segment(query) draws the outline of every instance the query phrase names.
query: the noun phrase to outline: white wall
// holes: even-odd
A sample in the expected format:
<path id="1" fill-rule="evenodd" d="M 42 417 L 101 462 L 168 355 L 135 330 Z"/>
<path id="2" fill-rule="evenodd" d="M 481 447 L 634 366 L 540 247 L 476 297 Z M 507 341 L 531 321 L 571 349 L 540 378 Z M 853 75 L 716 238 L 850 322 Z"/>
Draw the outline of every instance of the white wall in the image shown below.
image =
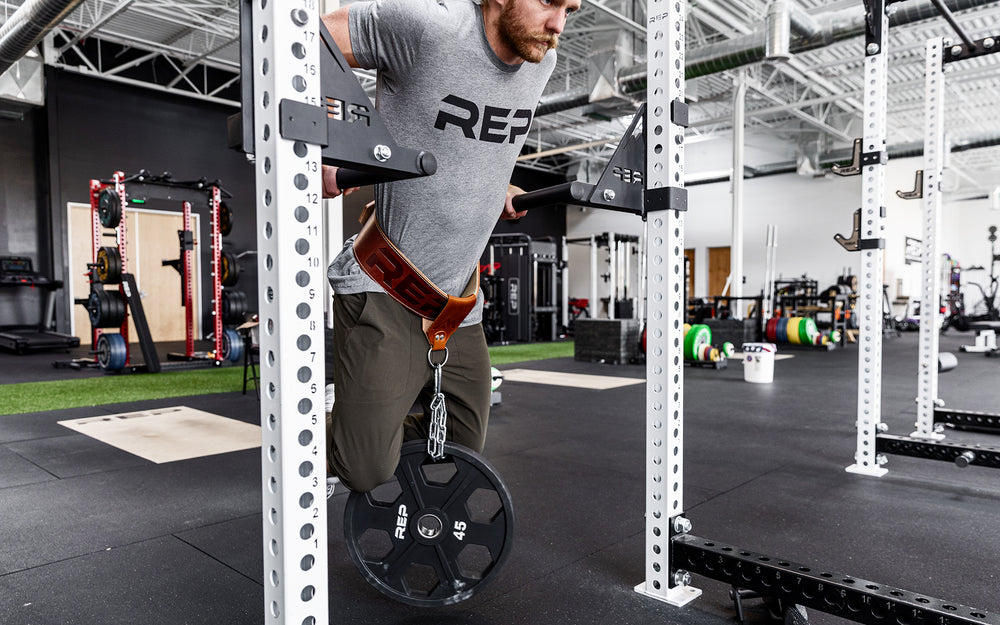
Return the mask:
<path id="1" fill-rule="evenodd" d="M 821 289 L 834 283 L 846 271 L 858 274 L 859 254 L 846 251 L 832 237 L 837 233 L 850 237 L 853 227 L 853 213 L 861 204 L 861 176 L 808 178 L 793 173 L 745 180 L 744 208 L 744 295 L 758 294 L 763 288 L 766 226 L 773 223 L 777 228 L 776 277 L 788 279 L 805 275 L 818 281 Z M 920 293 L 920 264 L 904 264 L 904 237 L 923 238 L 921 224 L 922 200 L 900 200 L 894 192 L 913 189 L 915 170 L 924 166 L 920 158 L 891 160 L 886 174 L 885 267 L 884 282 L 889 285 L 890 299 L 903 294 L 915 299 Z M 708 294 L 707 248 L 731 245 L 731 192 L 729 182 L 689 186 L 689 209 L 685 218 L 685 247 L 695 249 L 695 297 Z M 987 227 L 992 224 L 1000 226 L 1000 212 L 991 210 L 987 199 L 944 204 L 943 221 L 938 253 L 949 253 L 964 266 L 982 264 L 988 271 L 967 273 L 964 280 L 976 280 L 988 274 L 990 255 Z M 642 235 L 642 220 L 628 214 L 572 207 L 567 211 L 567 236 L 571 238 L 610 231 L 618 233 Z M 589 250 L 584 246 L 570 246 L 570 270 L 569 293 L 571 297 L 589 297 Z M 600 254 L 598 273 L 607 273 L 607 253 Z M 607 283 L 598 281 L 598 297 L 608 297 Z"/>

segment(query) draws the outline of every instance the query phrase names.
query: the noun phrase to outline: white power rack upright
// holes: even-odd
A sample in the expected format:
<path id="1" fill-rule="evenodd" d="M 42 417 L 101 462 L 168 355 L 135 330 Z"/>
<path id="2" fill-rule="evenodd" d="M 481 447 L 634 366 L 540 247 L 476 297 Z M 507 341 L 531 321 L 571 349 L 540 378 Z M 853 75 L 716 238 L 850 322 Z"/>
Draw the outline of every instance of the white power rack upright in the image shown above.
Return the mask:
<path id="1" fill-rule="evenodd" d="M 682 356 L 684 309 L 684 211 L 672 207 L 687 207 L 684 186 L 684 127 L 688 125 L 685 98 L 685 29 L 686 3 L 680 0 L 650 0 L 647 5 L 648 25 L 647 54 L 646 161 L 646 270 L 647 342 L 645 514 L 645 581 L 636 587 L 637 592 L 676 605 L 682 605 L 699 596 L 701 591 L 688 585 L 690 578 L 683 573 L 673 575 L 670 564 L 671 538 L 687 522 L 683 515 L 683 389 L 684 370 Z"/>
<path id="2" fill-rule="evenodd" d="M 866 2 L 870 20 L 866 41 L 864 69 L 863 123 L 864 127 L 860 156 L 856 147 L 855 158 L 861 168 L 862 182 L 862 200 L 858 247 L 861 256 L 859 278 L 859 296 L 857 305 L 859 309 L 857 428 L 855 462 L 846 469 L 850 472 L 874 476 L 884 475 L 887 471 L 879 465 L 876 451 L 876 435 L 881 429 L 882 338 L 882 287 L 884 260 L 883 220 L 885 213 L 883 202 L 887 161 L 886 140 L 886 122 L 888 71 L 887 62 L 888 18 L 883 0 Z"/>
<path id="3" fill-rule="evenodd" d="M 938 248 L 941 232 L 942 193 L 941 187 L 945 158 L 949 148 L 944 131 L 946 85 L 945 68 L 948 63 L 1000 52 L 1000 35 L 993 35 L 974 41 L 959 27 L 947 11 L 945 17 L 957 31 L 963 43 L 947 44 L 943 38 L 933 38 L 926 42 L 924 169 L 917 172 L 915 190 L 896 194 L 907 199 L 923 198 L 921 277 L 921 320 L 919 332 L 918 384 L 916 429 L 908 437 L 879 433 L 876 442 L 880 458 L 892 454 L 953 462 L 962 467 L 974 465 L 1000 469 L 1000 448 L 946 441 L 936 426 L 941 423 L 973 427 L 983 432 L 1000 433 L 1000 415 L 976 411 L 946 409 L 938 396 L 939 329 L 942 323 L 939 305 L 942 293 L 939 281 L 942 263 Z"/>
<path id="4" fill-rule="evenodd" d="M 323 293 L 326 268 L 322 266 L 321 147 L 281 136 L 280 102 L 287 100 L 319 105 L 319 14 L 316 0 L 252 0 L 254 139 L 256 182 L 260 341 L 264 582 L 266 623 L 305 625 L 328 624 L 327 509 L 325 495 L 325 455 Z"/>

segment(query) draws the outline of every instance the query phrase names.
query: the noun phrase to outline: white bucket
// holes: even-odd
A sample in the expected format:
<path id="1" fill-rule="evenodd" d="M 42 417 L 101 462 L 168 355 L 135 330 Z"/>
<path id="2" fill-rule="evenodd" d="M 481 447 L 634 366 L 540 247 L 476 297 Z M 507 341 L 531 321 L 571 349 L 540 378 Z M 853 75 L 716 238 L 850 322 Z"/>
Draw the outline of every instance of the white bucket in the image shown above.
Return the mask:
<path id="1" fill-rule="evenodd" d="M 753 383 L 769 383 L 773 382 L 776 347 L 773 343 L 744 343 L 742 346 L 745 381 Z"/>

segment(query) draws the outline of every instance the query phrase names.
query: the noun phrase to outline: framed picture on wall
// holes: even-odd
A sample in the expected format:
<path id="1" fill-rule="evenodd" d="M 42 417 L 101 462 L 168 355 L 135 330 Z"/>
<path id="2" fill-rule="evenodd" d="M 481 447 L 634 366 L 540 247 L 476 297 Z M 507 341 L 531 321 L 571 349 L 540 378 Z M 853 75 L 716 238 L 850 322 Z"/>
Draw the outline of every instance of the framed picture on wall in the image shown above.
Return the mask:
<path id="1" fill-rule="evenodd" d="M 905 238 L 904 255 L 905 264 L 921 263 L 922 240 L 906 236 Z"/>

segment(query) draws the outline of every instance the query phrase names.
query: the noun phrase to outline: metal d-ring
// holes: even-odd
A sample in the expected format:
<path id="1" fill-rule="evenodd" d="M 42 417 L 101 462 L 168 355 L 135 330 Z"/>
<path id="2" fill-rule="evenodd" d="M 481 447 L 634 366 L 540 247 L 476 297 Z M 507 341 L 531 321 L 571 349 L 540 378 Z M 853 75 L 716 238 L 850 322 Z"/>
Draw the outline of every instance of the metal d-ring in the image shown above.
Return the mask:
<path id="1" fill-rule="evenodd" d="M 435 350 L 432 348 L 428 350 L 427 359 L 430 366 L 436 368 L 443 367 L 447 363 L 448 359 L 448 348 L 446 347 L 441 350 Z M 443 360 L 439 363 L 435 363 L 432 357 L 436 352 L 441 352 L 442 350 L 444 353 Z"/>

